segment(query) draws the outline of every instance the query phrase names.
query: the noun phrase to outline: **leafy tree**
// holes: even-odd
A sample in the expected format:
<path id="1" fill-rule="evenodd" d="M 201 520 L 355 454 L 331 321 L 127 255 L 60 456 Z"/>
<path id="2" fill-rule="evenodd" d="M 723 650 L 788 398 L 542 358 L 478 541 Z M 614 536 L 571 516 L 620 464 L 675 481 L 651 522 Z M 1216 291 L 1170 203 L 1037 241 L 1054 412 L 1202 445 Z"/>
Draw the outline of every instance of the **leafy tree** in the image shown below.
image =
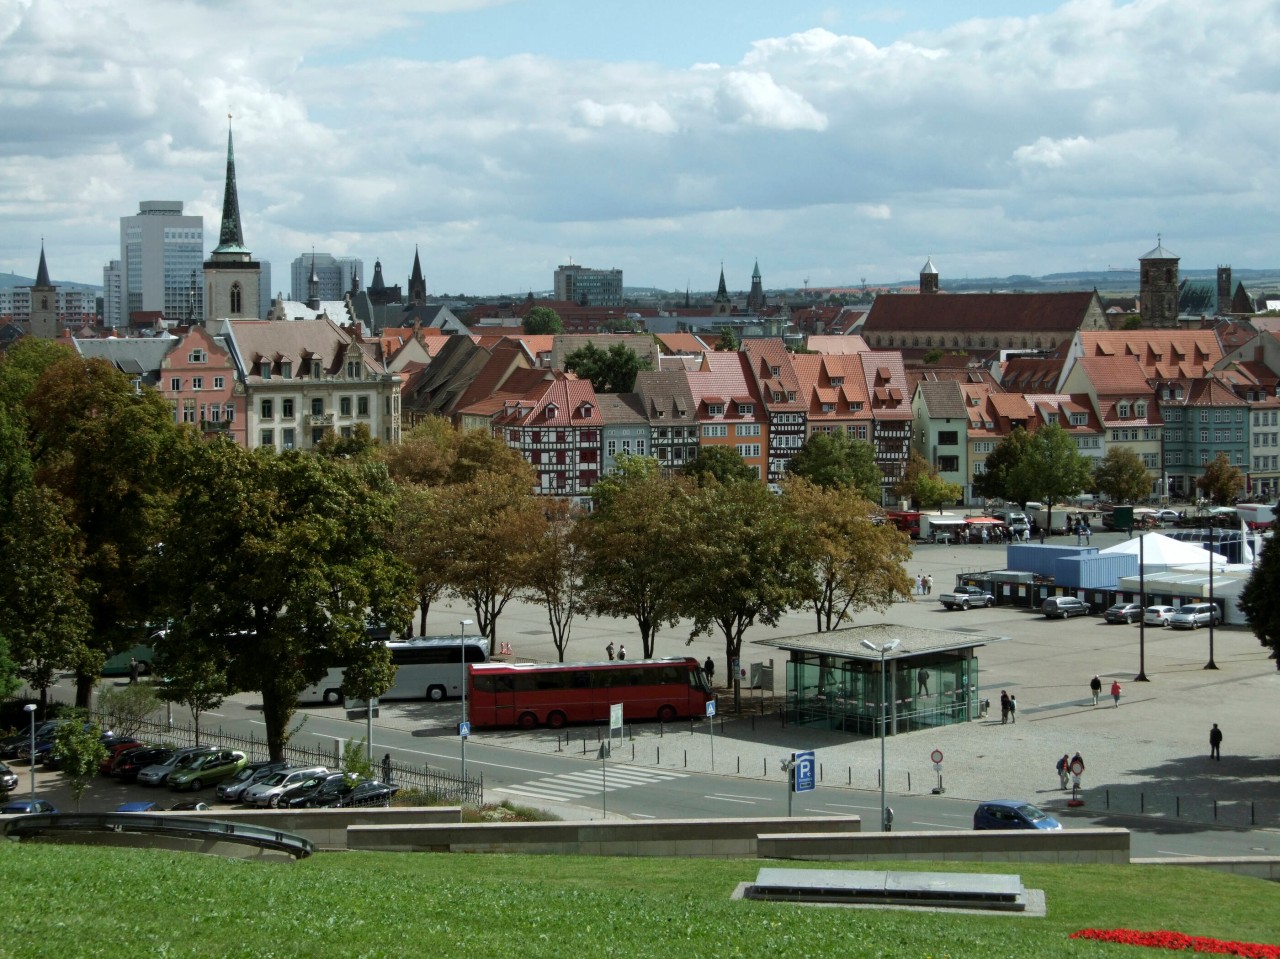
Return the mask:
<path id="1" fill-rule="evenodd" d="M 414 607 L 412 577 L 385 545 L 393 510 L 392 484 L 383 465 L 369 460 L 335 461 L 294 450 L 278 455 L 269 450 L 246 451 L 227 441 L 195 445 L 187 454 L 158 582 L 165 583 L 172 627 L 157 648 L 167 671 L 188 656 L 225 664 L 229 691 L 260 691 L 270 756 L 281 759 L 299 692 L 319 679 L 334 660 L 354 667 L 386 650 L 366 633 L 366 615 L 403 631 Z"/>
<path id="2" fill-rule="evenodd" d="M 741 348 L 741 342 L 733 328 L 730 326 L 721 326 L 718 330 L 718 339 L 715 345 L 715 351 L 720 352 L 738 352 Z"/>
<path id="3" fill-rule="evenodd" d="M 1133 503 L 1145 499 L 1151 493 L 1151 479 L 1139 455 L 1128 446 L 1111 446 L 1094 468 L 1093 481 L 1099 492 L 1109 500 L 1116 503 Z"/>
<path id="4" fill-rule="evenodd" d="M 603 351 L 592 342 L 568 354 L 564 361 L 565 369 L 591 382 L 595 391 L 602 393 L 627 393 L 633 390 L 637 372 L 651 368 L 649 358 L 642 358 L 624 343 L 616 343 Z"/>
<path id="5" fill-rule="evenodd" d="M 189 643 L 179 656 L 172 655 L 172 647 L 164 648 L 158 658 L 164 677 L 160 695 L 165 701 L 186 706 L 191 714 L 194 727 L 196 744 L 200 744 L 200 720 L 203 713 L 216 709 L 228 693 L 230 684 L 225 670 L 219 662 L 221 657 L 216 640 L 200 644 L 206 649 L 202 655 L 195 655 Z"/>
<path id="6" fill-rule="evenodd" d="M 1126 331 L 1140 329 L 1142 326 L 1142 320 L 1140 315 L 1133 315 L 1126 318 L 1123 322 L 1122 329 Z"/>
<path id="7" fill-rule="evenodd" d="M 961 485 L 944 480 L 935 469 L 918 477 L 914 485 L 914 499 L 924 511 L 936 509 L 941 512 L 943 506 L 956 502 L 962 498 L 963 490 Z"/>
<path id="8" fill-rule="evenodd" d="M 604 324 L 605 331 L 611 333 L 634 333 L 638 331 L 638 327 L 635 319 L 629 315 L 612 316 L 607 319 Z"/>
<path id="9" fill-rule="evenodd" d="M 784 486 L 783 502 L 802 538 L 802 552 L 813 573 L 800 584 L 804 602 L 815 612 L 818 632 L 831 630 L 852 619 L 852 614 L 866 608 L 883 611 L 899 598 L 909 598 L 914 584 L 903 566 L 912 554 L 908 536 L 890 524 L 875 522 L 875 506 L 851 490 L 821 487 L 800 478 L 790 479 Z"/>
<path id="10" fill-rule="evenodd" d="M 1017 468 L 1029 454 L 1031 434 L 1021 427 L 1017 427 L 1003 440 L 996 447 L 986 458 L 983 472 L 974 476 L 974 490 L 978 495 L 991 499 L 1000 499 L 1017 503 L 1024 508 L 1027 502 L 1035 498 L 1037 494 L 1034 488 L 1018 485 L 1024 474 L 1017 472 Z"/>
<path id="11" fill-rule="evenodd" d="M 0 357 L 0 408 L 14 412 L 21 412 L 40 378 L 48 368 L 58 362 L 78 358 L 76 351 L 69 345 L 28 336 L 19 340 Z"/>
<path id="12" fill-rule="evenodd" d="M 915 495 L 916 482 L 921 476 L 929 473 L 932 468 L 928 460 L 913 446 L 908 452 L 908 459 L 901 476 L 892 487 L 893 496 L 898 499 L 912 499 Z"/>
<path id="13" fill-rule="evenodd" d="M 1220 451 L 1212 462 L 1206 464 L 1202 475 L 1196 481 L 1196 485 L 1213 504 L 1221 506 L 1234 503 L 1244 486 L 1244 477 L 1240 469 L 1231 465 L 1226 454 Z"/>
<path id="14" fill-rule="evenodd" d="M 564 333 L 564 325 L 561 317 L 552 308 L 541 306 L 535 306 L 527 312 L 522 324 L 523 332 L 529 335 L 558 335 Z"/>
<path id="15" fill-rule="evenodd" d="M 519 453 L 506 445 L 502 440 L 483 430 L 472 430 L 462 435 L 458 444 L 456 457 L 450 469 L 449 483 L 465 483 L 471 481 L 484 472 L 510 476 L 532 489 L 536 480 L 535 472 Z"/>
<path id="16" fill-rule="evenodd" d="M 935 348 L 926 352 L 922 358 L 922 362 L 926 365 L 933 365 L 939 362 L 942 358 L 944 354 L 943 349 Z"/>
<path id="17" fill-rule="evenodd" d="M 1022 488 L 1032 489 L 1047 504 L 1047 529 L 1052 529 L 1052 504 L 1074 496 L 1088 486 L 1091 476 L 1089 459 L 1081 454 L 1072 435 L 1058 424 L 1049 424 L 1036 431 L 1029 446 L 1029 455 L 1014 470 L 1016 484 Z"/>
<path id="18" fill-rule="evenodd" d="M 1262 646 L 1270 649 L 1279 669 L 1280 665 L 1280 603 L 1280 549 L 1274 536 L 1264 540 L 1262 549 L 1256 565 L 1242 590 L 1238 605 L 1246 617 L 1252 630 Z"/>
<path id="19" fill-rule="evenodd" d="M 11 656 L 9 643 L 2 633 L 0 635 L 0 699 L 10 697 L 21 685 L 22 681 L 20 677 L 18 665 Z"/>
<path id="20" fill-rule="evenodd" d="M 363 737 L 359 740 L 349 739 L 344 742 L 340 767 L 340 771 L 355 779 L 378 779 L 378 772 L 374 764 L 369 757 L 369 747 L 368 740 Z"/>
<path id="21" fill-rule="evenodd" d="M 725 445 L 705 445 L 698 448 L 696 456 L 683 467 L 683 474 L 694 479 L 701 485 L 706 485 L 710 479 L 722 484 L 739 481 L 758 481 L 759 477 L 755 468 L 746 464 L 735 448 Z"/>
<path id="22" fill-rule="evenodd" d="M 373 437 L 367 424 L 357 423 L 350 436 L 343 436 L 332 430 L 326 431 L 319 444 L 315 445 L 314 452 L 318 455 L 334 458 L 348 459 L 372 456 L 379 445 L 379 440 Z"/>
<path id="23" fill-rule="evenodd" d="M 392 550 L 413 574 L 419 617 L 419 634 L 425 634 L 427 618 L 432 604 L 444 591 L 448 584 L 444 563 L 454 544 L 439 520 L 441 490 L 411 482 L 398 490 L 394 524 L 389 539 Z"/>
<path id="24" fill-rule="evenodd" d="M 618 471 L 606 477 L 592 489 L 594 510 L 578 525 L 584 554 L 582 589 L 584 610 L 593 615 L 634 619 L 640 632 L 644 658 L 653 657 L 657 631 L 664 626 L 672 627 L 680 620 L 681 610 L 678 588 L 682 578 L 680 563 L 687 537 L 681 527 L 693 485 L 687 479 L 664 477 L 655 458 L 624 456 L 617 460 Z"/>
<path id="25" fill-rule="evenodd" d="M 541 540 L 534 544 L 530 567 L 530 589 L 526 599 L 546 609 L 553 642 L 557 651 L 559 661 L 563 663 L 574 618 L 582 610 L 581 583 L 585 561 L 585 552 L 577 532 L 580 512 L 569 499 L 554 498 L 547 501 L 545 510 L 547 526 Z"/>
<path id="26" fill-rule="evenodd" d="M 379 452 L 392 478 L 399 483 L 416 483 L 431 486 L 442 485 L 450 480 L 450 475 L 458 454 L 458 449 L 462 436 L 445 417 L 430 416 L 403 434 L 399 444 L 382 447 Z"/>
<path id="27" fill-rule="evenodd" d="M 875 502 L 880 502 L 882 473 L 876 462 L 874 449 L 868 442 L 849 438 L 845 432 L 819 432 L 811 435 L 788 463 L 788 470 L 793 474 L 821 486 L 856 489 L 863 497 Z"/>
<path id="28" fill-rule="evenodd" d="M 74 716 L 60 726 L 55 734 L 53 748 L 58 757 L 59 767 L 67 781 L 78 811 L 81 797 L 98 774 L 99 766 L 108 755 L 106 747 L 101 741 L 102 731 L 97 722 L 86 722 L 84 710 L 78 710 Z"/>
<path id="29" fill-rule="evenodd" d="M 106 686 L 100 690 L 97 700 L 97 707 L 104 716 L 109 716 L 112 730 L 122 736 L 136 736 L 144 723 L 160 709 L 162 699 L 154 685 L 147 681 L 119 686 Z"/>

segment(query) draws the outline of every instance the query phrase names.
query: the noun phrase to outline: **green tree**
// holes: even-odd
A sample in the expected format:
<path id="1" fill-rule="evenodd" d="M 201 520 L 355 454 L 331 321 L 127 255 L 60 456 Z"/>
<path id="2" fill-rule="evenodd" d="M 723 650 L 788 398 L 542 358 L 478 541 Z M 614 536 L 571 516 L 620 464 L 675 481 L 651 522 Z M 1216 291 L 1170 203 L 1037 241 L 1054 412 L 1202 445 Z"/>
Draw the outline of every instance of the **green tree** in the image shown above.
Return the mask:
<path id="1" fill-rule="evenodd" d="M 162 663 L 175 664 L 189 656 L 225 664 L 229 691 L 260 691 L 270 756 L 281 759 L 299 693 L 320 678 L 335 660 L 351 666 L 380 654 L 385 645 L 367 635 L 366 616 L 404 631 L 414 606 L 412 577 L 385 545 L 394 507 L 393 486 L 383 465 L 369 460 L 335 461 L 294 450 L 278 455 L 268 450 L 247 451 L 223 441 L 193 446 L 185 459 L 169 536 L 162 554 L 169 618 L 174 624 L 157 647 Z"/>
<path id="2" fill-rule="evenodd" d="M 1035 498 L 1038 493 L 1033 487 L 1018 485 L 1024 474 L 1017 469 L 1028 456 L 1032 437 L 1023 427 L 1017 427 L 1003 440 L 996 447 L 986 458 L 983 472 L 974 476 L 974 489 L 977 494 L 988 499 L 999 499 L 1017 503 L 1024 508 L 1027 502 Z"/>
<path id="3" fill-rule="evenodd" d="M 526 313 L 522 325 L 523 332 L 529 335 L 558 335 L 564 333 L 564 325 L 561 317 L 551 307 L 535 306 Z"/>
<path id="4" fill-rule="evenodd" d="M 380 444 L 378 439 L 373 437 L 367 424 L 358 422 L 349 436 L 343 436 L 332 430 L 327 430 L 319 443 L 314 447 L 314 452 L 318 455 L 334 458 L 348 459 L 372 456 Z"/>
<path id="5" fill-rule="evenodd" d="M 788 463 L 788 472 L 821 486 L 855 489 L 865 498 L 878 503 L 881 498 L 882 473 L 876 462 L 874 449 L 868 442 L 849 438 L 845 432 L 824 433 L 820 432 L 811 435 Z"/>
<path id="6" fill-rule="evenodd" d="M 868 608 L 883 612 L 897 599 L 911 597 L 913 584 L 904 567 L 911 554 L 909 537 L 889 523 L 877 523 L 875 506 L 850 489 L 820 487 L 801 478 L 792 478 L 785 483 L 783 501 L 801 538 L 802 553 L 813 574 L 800 583 L 804 602 L 814 611 L 818 632 L 831 630 L 850 620 L 855 612 Z"/>
<path id="7" fill-rule="evenodd" d="M 204 654 L 196 655 L 191 647 L 192 637 L 188 637 L 187 644 L 181 655 L 173 656 L 173 647 L 162 647 L 158 660 L 164 677 L 159 696 L 168 702 L 184 705 L 192 716 L 196 744 L 200 744 L 200 721 L 203 714 L 218 707 L 229 692 L 230 685 L 225 669 L 219 661 L 222 657 L 215 637 L 201 643 L 205 650 Z"/>
<path id="8" fill-rule="evenodd" d="M 1052 504 L 1075 496 L 1087 487 L 1091 479 L 1090 459 L 1080 454 L 1074 437 L 1058 424 L 1049 424 L 1038 429 L 1031 439 L 1028 456 L 1014 468 L 1015 484 L 1020 488 L 1031 489 L 1045 502 L 1047 511 L 1047 528 L 1052 529 Z"/>
<path id="9" fill-rule="evenodd" d="M 11 655 L 9 643 L 2 633 L 0 633 L 0 698 L 6 698 L 12 695 L 21 685 L 22 681 L 20 677 L 18 665 Z"/>
<path id="10" fill-rule="evenodd" d="M 1142 501 L 1150 495 L 1152 486 L 1150 476 L 1139 455 L 1131 447 L 1112 445 L 1093 470 L 1093 482 L 1098 491 L 1113 503 L 1134 503 Z"/>
<path id="11" fill-rule="evenodd" d="M 161 707 L 162 700 L 155 686 L 148 681 L 117 686 L 105 686 L 98 692 L 97 707 L 100 713 L 109 718 L 111 729 L 119 736 L 136 736 L 143 726 Z"/>
<path id="12" fill-rule="evenodd" d="M 1274 536 L 1264 540 L 1260 556 L 1241 593 L 1237 604 L 1248 620 L 1251 629 L 1263 647 L 1272 650 L 1272 656 L 1280 669 L 1280 614 L 1280 549 Z"/>
<path id="13" fill-rule="evenodd" d="M 755 468 L 746 464 L 742 458 L 733 447 L 725 445 L 704 445 L 699 447 L 697 455 L 682 468 L 683 474 L 692 478 L 701 485 L 705 485 L 711 480 L 722 484 L 739 481 L 759 482 L 759 477 Z"/>
<path id="14" fill-rule="evenodd" d="M 908 459 L 901 476 L 892 487 L 893 496 L 898 500 L 914 498 L 916 483 L 921 476 L 929 473 L 932 468 L 928 460 L 914 446 L 908 450 Z"/>
<path id="15" fill-rule="evenodd" d="M 442 485 L 450 481 L 451 472 L 456 461 L 462 436 L 445 417 L 430 416 L 402 435 L 401 443 L 381 447 L 379 452 L 393 479 L 398 483 L 415 483 L 431 486 Z"/>
<path id="16" fill-rule="evenodd" d="M 584 609 L 592 615 L 635 619 L 641 638 L 643 657 L 653 657 L 658 629 L 675 626 L 682 612 L 678 590 L 682 577 L 680 562 L 687 538 L 681 526 L 693 485 L 688 479 L 663 477 L 657 461 L 647 457 L 620 456 L 617 470 L 592 488 L 593 510 L 578 525 L 584 556 L 582 594 Z"/>
<path id="17" fill-rule="evenodd" d="M 733 328 L 726 325 L 718 328 L 718 337 L 715 347 L 715 351 L 720 352 L 738 352 L 741 348 L 741 342 Z"/>
<path id="18" fill-rule="evenodd" d="M 565 369 L 576 374 L 581 378 L 590 380 L 595 391 L 601 393 L 627 393 L 633 390 L 636 376 L 639 371 L 651 369 L 649 358 L 642 358 L 624 343 L 616 343 L 603 351 L 592 342 L 568 354 L 564 361 Z"/>
<path id="19" fill-rule="evenodd" d="M 96 722 L 85 721 L 85 711 L 80 710 L 58 728 L 54 738 L 53 751 L 58 757 L 59 767 L 70 789 L 78 812 L 81 799 L 88 786 L 98 774 L 99 766 L 108 755 L 106 747 L 101 740 L 102 730 Z"/>
<path id="20" fill-rule="evenodd" d="M 448 586 L 445 561 L 454 547 L 451 538 L 439 521 L 441 491 L 429 486 L 413 483 L 401 486 L 398 492 L 394 523 L 389 540 L 392 549 L 413 575 L 419 615 L 419 633 L 424 635 L 431 606 Z"/>
<path id="21" fill-rule="evenodd" d="M 545 502 L 546 529 L 541 539 L 534 544 L 530 564 L 530 587 L 526 598 L 532 603 L 543 606 L 547 613 L 548 623 L 559 661 L 563 662 L 575 616 L 582 611 L 581 583 L 585 562 L 585 553 L 577 531 L 582 512 L 568 499 L 553 498 Z"/>
<path id="22" fill-rule="evenodd" d="M 944 480 L 935 469 L 930 471 L 918 477 L 914 485 L 913 494 L 915 500 L 923 510 L 935 510 L 942 511 L 943 506 L 957 502 L 964 496 L 961 485 Z"/>
<path id="23" fill-rule="evenodd" d="M 1215 505 L 1221 506 L 1233 504 L 1240 495 L 1244 485 L 1244 475 L 1240 469 L 1232 465 L 1225 452 L 1219 452 L 1215 458 L 1204 467 L 1203 473 L 1196 481 L 1197 488 Z"/>

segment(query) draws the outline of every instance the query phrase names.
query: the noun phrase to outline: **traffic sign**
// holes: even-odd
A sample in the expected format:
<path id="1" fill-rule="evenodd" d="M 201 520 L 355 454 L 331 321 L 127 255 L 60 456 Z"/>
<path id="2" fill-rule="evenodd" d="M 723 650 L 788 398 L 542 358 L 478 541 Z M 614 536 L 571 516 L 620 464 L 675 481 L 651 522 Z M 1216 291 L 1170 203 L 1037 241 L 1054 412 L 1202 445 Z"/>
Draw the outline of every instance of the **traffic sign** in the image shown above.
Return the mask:
<path id="1" fill-rule="evenodd" d="M 715 717 L 716 713 L 716 700 L 711 700 L 706 702 L 706 717 L 710 719 Z"/>
<path id="2" fill-rule="evenodd" d="M 937 749 L 934 749 L 931 754 L 931 760 L 936 766 L 942 763 L 944 757 L 942 751 Z"/>
<path id="3" fill-rule="evenodd" d="M 469 737 L 471 722 L 460 722 L 458 725 L 458 733 L 461 738 L 465 739 Z"/>
<path id="4" fill-rule="evenodd" d="M 817 767 L 815 753 L 812 751 L 792 752 L 792 760 L 793 792 L 813 791 L 816 787 L 816 771 Z"/>

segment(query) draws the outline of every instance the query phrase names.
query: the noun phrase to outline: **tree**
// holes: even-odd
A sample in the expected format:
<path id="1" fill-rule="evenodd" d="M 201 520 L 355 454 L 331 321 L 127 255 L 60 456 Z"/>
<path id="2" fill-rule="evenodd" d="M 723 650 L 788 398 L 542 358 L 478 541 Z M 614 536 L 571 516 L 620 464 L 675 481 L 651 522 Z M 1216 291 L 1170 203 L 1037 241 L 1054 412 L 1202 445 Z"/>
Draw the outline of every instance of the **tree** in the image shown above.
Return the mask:
<path id="1" fill-rule="evenodd" d="M 0 699 L 10 697 L 21 685 L 22 681 L 20 677 L 18 665 L 11 656 L 9 644 L 4 635 L 0 633 Z"/>
<path id="2" fill-rule="evenodd" d="M 462 435 L 458 443 L 456 456 L 449 472 L 449 483 L 464 483 L 472 481 L 483 472 L 509 476 L 532 489 L 536 481 L 535 471 L 517 451 L 507 446 L 502 440 L 483 430 L 471 430 Z"/>
<path id="3" fill-rule="evenodd" d="M 1263 647 L 1270 649 L 1280 670 L 1280 658 L 1277 654 L 1280 649 L 1280 548 L 1275 537 L 1265 539 L 1257 564 L 1245 584 L 1238 602 L 1239 608 L 1245 615 L 1255 636 Z"/>
<path id="4" fill-rule="evenodd" d="M 107 686 L 99 691 L 96 705 L 102 714 L 109 717 L 112 730 L 119 736 L 136 736 L 145 722 L 160 709 L 162 699 L 155 686 L 148 681 L 118 686 Z"/>
<path id="5" fill-rule="evenodd" d="M 1033 490 L 1045 503 L 1047 511 L 1046 528 L 1052 529 L 1052 505 L 1056 502 L 1075 496 L 1089 485 L 1091 476 L 1089 459 L 1080 454 L 1074 438 L 1058 424 L 1051 424 L 1039 428 L 1031 439 L 1028 456 L 1014 468 L 1014 482 L 1017 487 Z"/>
<path id="6" fill-rule="evenodd" d="M 602 350 L 591 342 L 567 355 L 564 362 L 565 369 L 576 374 L 581 378 L 590 380 L 595 391 L 601 393 L 628 393 L 633 390 L 637 372 L 651 368 L 649 358 L 642 358 L 625 343 L 616 343 L 607 350 Z"/>
<path id="7" fill-rule="evenodd" d="M 849 438 L 845 432 L 828 433 L 820 432 L 811 435 L 788 463 L 788 471 L 821 486 L 856 489 L 863 497 L 875 502 L 880 502 L 882 473 L 876 462 L 874 449 L 868 442 Z"/>
<path id="8" fill-rule="evenodd" d="M 1094 485 L 1103 496 L 1115 503 L 1136 503 L 1149 496 L 1152 488 L 1151 479 L 1139 455 L 1128 446 L 1111 446 L 1095 467 L 1093 473 Z"/>
<path id="9" fill-rule="evenodd" d="M 1244 477 L 1240 469 L 1231 465 L 1226 453 L 1220 451 L 1215 458 L 1205 466 L 1202 476 L 1196 480 L 1196 487 L 1215 505 L 1222 506 L 1234 503 L 1240 495 L 1244 485 Z"/>
<path id="10" fill-rule="evenodd" d="M 892 487 L 893 496 L 899 500 L 914 498 L 916 482 L 920 476 L 925 475 L 931 471 L 932 467 L 928 460 L 913 446 L 908 452 L 908 459 L 901 476 Z"/>
<path id="11" fill-rule="evenodd" d="M 68 783 L 78 811 L 81 798 L 89 785 L 98 775 L 99 766 L 108 755 L 107 750 L 101 739 L 102 731 L 97 722 L 85 721 L 85 712 L 78 709 L 77 714 L 57 728 L 52 749 L 58 757 L 59 767 Z"/>
<path id="12" fill-rule="evenodd" d="M 559 661 L 563 662 L 574 618 L 582 610 L 581 581 L 585 563 L 585 552 L 577 531 L 581 511 L 569 500 L 554 497 L 546 502 L 547 528 L 540 541 L 534 544 L 530 565 L 530 588 L 526 599 L 546 609 L 553 642 L 557 651 Z"/>
<path id="13" fill-rule="evenodd" d="M 445 417 L 429 416 L 403 435 L 400 443 L 382 447 L 379 452 L 392 478 L 398 483 L 415 483 L 431 486 L 442 485 L 449 481 L 452 468 L 456 460 L 462 436 Z"/>
<path id="14" fill-rule="evenodd" d="M 983 498 L 1004 500 L 1017 503 L 1025 509 L 1025 504 L 1036 496 L 1034 489 L 1019 487 L 1016 481 L 1022 474 L 1015 474 L 1015 469 L 1029 454 L 1031 434 L 1022 427 L 1016 427 L 985 459 L 983 472 L 974 475 L 974 491 Z"/>
<path id="15" fill-rule="evenodd" d="M 941 512 L 943 506 L 957 502 L 964 496 L 961 485 L 944 480 L 935 469 L 917 477 L 913 489 L 914 499 L 924 511 L 936 509 Z"/>
<path id="16" fill-rule="evenodd" d="M 911 554 L 909 537 L 891 524 L 875 522 L 875 506 L 851 490 L 820 487 L 801 478 L 791 478 L 784 486 L 783 502 L 802 538 L 802 553 L 813 574 L 800 584 L 804 602 L 814 611 L 818 632 L 828 631 L 851 619 L 853 613 L 868 608 L 883 612 L 898 598 L 910 598 L 913 584 L 904 567 Z"/>
<path id="17" fill-rule="evenodd" d="M 639 630 L 644 658 L 653 657 L 658 629 L 675 625 L 682 614 L 678 589 L 682 576 L 680 563 L 687 537 L 681 526 L 693 485 L 688 479 L 663 477 L 657 461 L 647 457 L 620 456 L 616 473 L 607 476 L 592 489 L 593 509 L 578 525 L 584 554 L 582 593 L 584 609 L 591 615 L 633 618 Z"/>
<path id="18" fill-rule="evenodd" d="M 165 676 L 160 695 L 165 701 L 186 706 L 191 713 L 195 734 L 195 744 L 200 744 L 200 718 L 206 712 L 217 709 L 229 691 L 229 681 L 225 670 L 218 661 L 220 657 L 216 641 L 202 644 L 207 652 L 194 656 L 189 644 L 179 656 L 172 655 L 172 647 L 161 651 L 169 654 L 159 656 L 160 667 Z"/>
<path id="19" fill-rule="evenodd" d="M 526 313 L 522 325 L 523 333 L 530 335 L 558 335 L 564 333 L 564 325 L 560 316 L 550 307 L 535 306 Z"/>
<path id="20" fill-rule="evenodd" d="M 682 471 L 684 475 L 691 477 L 701 485 L 705 485 L 711 480 L 722 484 L 739 481 L 760 481 L 755 467 L 748 466 L 734 448 L 726 445 L 702 445 L 693 459 L 687 462 Z"/>
<path id="21" fill-rule="evenodd" d="M 425 634 L 427 618 L 432 604 L 448 586 L 444 563 L 452 547 L 450 539 L 439 520 L 441 491 L 429 486 L 411 483 L 399 488 L 394 522 L 389 539 L 392 550 L 413 574 L 419 617 L 419 633 Z"/>
<path id="22" fill-rule="evenodd" d="M 370 460 L 336 461 L 302 452 L 246 451 L 225 440 L 193 446 L 186 455 L 172 521 L 155 580 L 164 583 L 168 617 L 174 624 L 157 646 L 162 663 L 175 665 L 187 659 L 211 661 L 225 667 L 228 691 L 260 691 L 269 752 L 273 759 L 281 759 L 299 693 L 322 676 L 334 661 L 354 666 L 385 651 L 385 644 L 367 634 L 366 616 L 403 631 L 414 608 L 412 577 L 386 546 L 394 505 L 392 484 L 383 465 Z"/>
<path id="23" fill-rule="evenodd" d="M 732 327 L 725 325 L 718 328 L 718 337 L 715 347 L 715 351 L 720 352 L 738 352 L 741 348 L 741 344 L 740 340 Z"/>
<path id="24" fill-rule="evenodd" d="M 347 459 L 372 456 L 379 445 L 379 440 L 373 437 L 367 424 L 358 422 L 349 436 L 344 436 L 331 429 L 326 431 L 319 444 L 315 445 L 314 452 L 318 455 L 334 458 Z"/>

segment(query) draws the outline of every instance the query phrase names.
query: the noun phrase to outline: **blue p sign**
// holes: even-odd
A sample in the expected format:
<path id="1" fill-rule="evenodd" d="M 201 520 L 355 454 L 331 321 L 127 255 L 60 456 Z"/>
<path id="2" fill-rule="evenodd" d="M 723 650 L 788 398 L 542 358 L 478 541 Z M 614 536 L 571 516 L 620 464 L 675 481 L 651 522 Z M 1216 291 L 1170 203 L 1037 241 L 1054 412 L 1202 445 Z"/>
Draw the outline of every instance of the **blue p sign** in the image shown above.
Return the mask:
<path id="1" fill-rule="evenodd" d="M 793 792 L 813 791 L 816 787 L 816 759 L 813 751 L 792 752 L 793 770 Z"/>

